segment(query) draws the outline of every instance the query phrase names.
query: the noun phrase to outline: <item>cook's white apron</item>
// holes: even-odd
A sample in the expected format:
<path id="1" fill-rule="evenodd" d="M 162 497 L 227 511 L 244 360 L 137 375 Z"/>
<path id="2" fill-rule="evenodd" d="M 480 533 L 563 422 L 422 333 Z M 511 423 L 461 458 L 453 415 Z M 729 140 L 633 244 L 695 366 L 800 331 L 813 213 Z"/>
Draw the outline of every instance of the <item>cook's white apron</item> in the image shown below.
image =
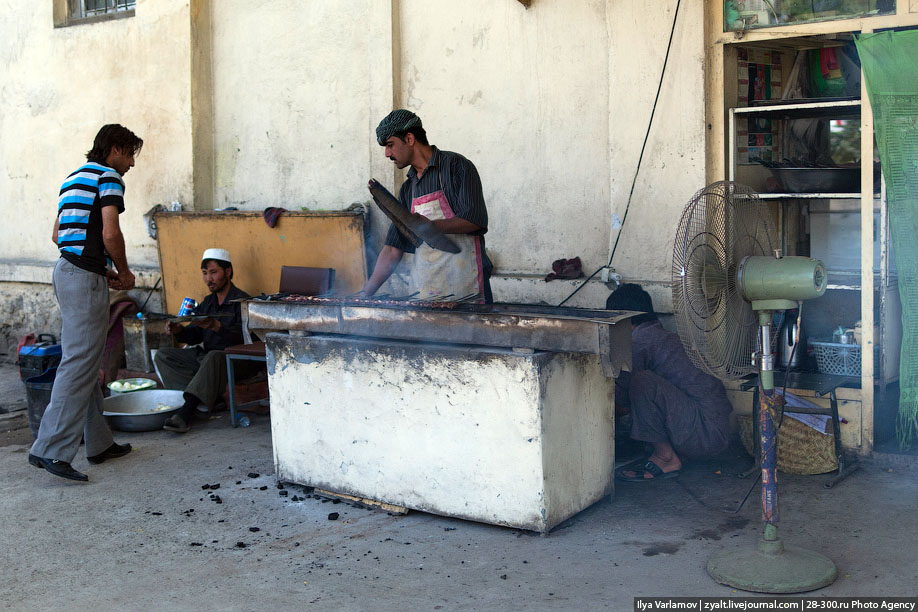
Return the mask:
<path id="1" fill-rule="evenodd" d="M 435 249 L 424 243 L 415 249 L 414 262 L 412 273 L 412 291 L 419 291 L 419 299 L 451 295 L 448 299 L 455 300 L 479 293 L 479 302 L 484 303 L 484 279 L 482 258 L 481 237 L 467 234 L 451 234 L 447 236 L 460 247 L 461 252 L 454 254 Z M 411 211 L 432 220 L 450 219 L 455 217 L 441 184 L 441 189 L 433 193 L 412 199 Z"/>

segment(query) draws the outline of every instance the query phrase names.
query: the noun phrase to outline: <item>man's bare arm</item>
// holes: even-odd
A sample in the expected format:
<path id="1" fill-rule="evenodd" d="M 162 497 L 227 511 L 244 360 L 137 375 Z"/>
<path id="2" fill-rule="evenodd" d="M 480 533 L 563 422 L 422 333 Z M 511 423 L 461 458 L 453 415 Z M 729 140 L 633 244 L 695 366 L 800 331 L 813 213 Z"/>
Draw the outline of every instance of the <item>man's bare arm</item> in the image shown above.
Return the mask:
<path id="1" fill-rule="evenodd" d="M 392 246 L 385 245 L 378 256 L 373 272 L 361 291 L 364 296 L 372 296 L 379 288 L 391 275 L 401 259 L 404 252 L 402 250 Z"/>
<path id="2" fill-rule="evenodd" d="M 103 242 L 108 255 L 112 260 L 117 270 L 117 278 L 110 283 L 113 288 L 126 290 L 134 287 L 135 282 L 134 275 L 130 270 L 126 259 L 124 238 L 120 229 L 118 209 L 114 206 L 105 206 L 101 210 L 103 224 L 102 233 Z"/>
<path id="3" fill-rule="evenodd" d="M 56 245 L 54 246 L 59 246 L 58 243 L 59 220 L 59 217 L 55 219 L 54 227 L 53 225 L 52 242 Z"/>

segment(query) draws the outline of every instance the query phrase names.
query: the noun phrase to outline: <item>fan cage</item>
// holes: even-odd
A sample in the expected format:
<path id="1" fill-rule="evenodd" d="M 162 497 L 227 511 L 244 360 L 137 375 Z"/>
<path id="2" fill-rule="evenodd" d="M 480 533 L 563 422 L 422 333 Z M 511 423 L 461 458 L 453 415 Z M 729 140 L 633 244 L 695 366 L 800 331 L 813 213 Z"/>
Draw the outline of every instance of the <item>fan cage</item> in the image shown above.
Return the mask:
<path id="1" fill-rule="evenodd" d="M 772 210 L 748 187 L 736 183 L 721 181 L 697 191 L 683 210 L 674 242 L 672 277 L 673 304 L 678 331 L 684 347 L 693 364 L 709 374 L 725 380 L 744 378 L 757 370 L 752 354 L 761 352 L 758 317 L 737 287 L 737 269 L 745 256 L 770 255 L 777 246 L 776 233 L 771 218 Z"/>

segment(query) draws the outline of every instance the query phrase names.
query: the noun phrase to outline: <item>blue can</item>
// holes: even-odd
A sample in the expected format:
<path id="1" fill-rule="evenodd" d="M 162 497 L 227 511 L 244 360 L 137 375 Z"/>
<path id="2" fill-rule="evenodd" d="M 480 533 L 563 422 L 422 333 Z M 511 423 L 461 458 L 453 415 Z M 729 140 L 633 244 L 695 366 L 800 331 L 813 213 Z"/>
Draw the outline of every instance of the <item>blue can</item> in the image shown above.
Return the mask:
<path id="1" fill-rule="evenodd" d="M 189 297 L 185 297 L 182 302 L 180 309 L 179 308 L 178 316 L 187 316 L 192 314 L 194 308 L 196 308 L 197 304 L 193 299 Z"/>

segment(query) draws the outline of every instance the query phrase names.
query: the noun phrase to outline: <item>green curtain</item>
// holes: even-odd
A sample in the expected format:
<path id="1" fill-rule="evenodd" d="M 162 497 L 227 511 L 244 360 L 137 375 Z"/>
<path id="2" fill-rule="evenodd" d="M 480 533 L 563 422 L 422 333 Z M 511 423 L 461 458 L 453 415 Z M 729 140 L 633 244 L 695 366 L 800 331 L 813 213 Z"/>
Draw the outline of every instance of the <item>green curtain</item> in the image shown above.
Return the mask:
<path id="1" fill-rule="evenodd" d="M 859 36 L 855 41 L 864 72 L 868 95 L 872 105 L 877 146 L 887 187 L 891 236 L 898 273 L 898 284 L 902 305 L 902 322 L 903 332 L 900 371 L 900 398 L 896 429 L 900 447 L 908 447 L 918 436 L 918 333 L 918 249 L 918 160 L 918 30 L 897 32 L 890 31 Z"/>

